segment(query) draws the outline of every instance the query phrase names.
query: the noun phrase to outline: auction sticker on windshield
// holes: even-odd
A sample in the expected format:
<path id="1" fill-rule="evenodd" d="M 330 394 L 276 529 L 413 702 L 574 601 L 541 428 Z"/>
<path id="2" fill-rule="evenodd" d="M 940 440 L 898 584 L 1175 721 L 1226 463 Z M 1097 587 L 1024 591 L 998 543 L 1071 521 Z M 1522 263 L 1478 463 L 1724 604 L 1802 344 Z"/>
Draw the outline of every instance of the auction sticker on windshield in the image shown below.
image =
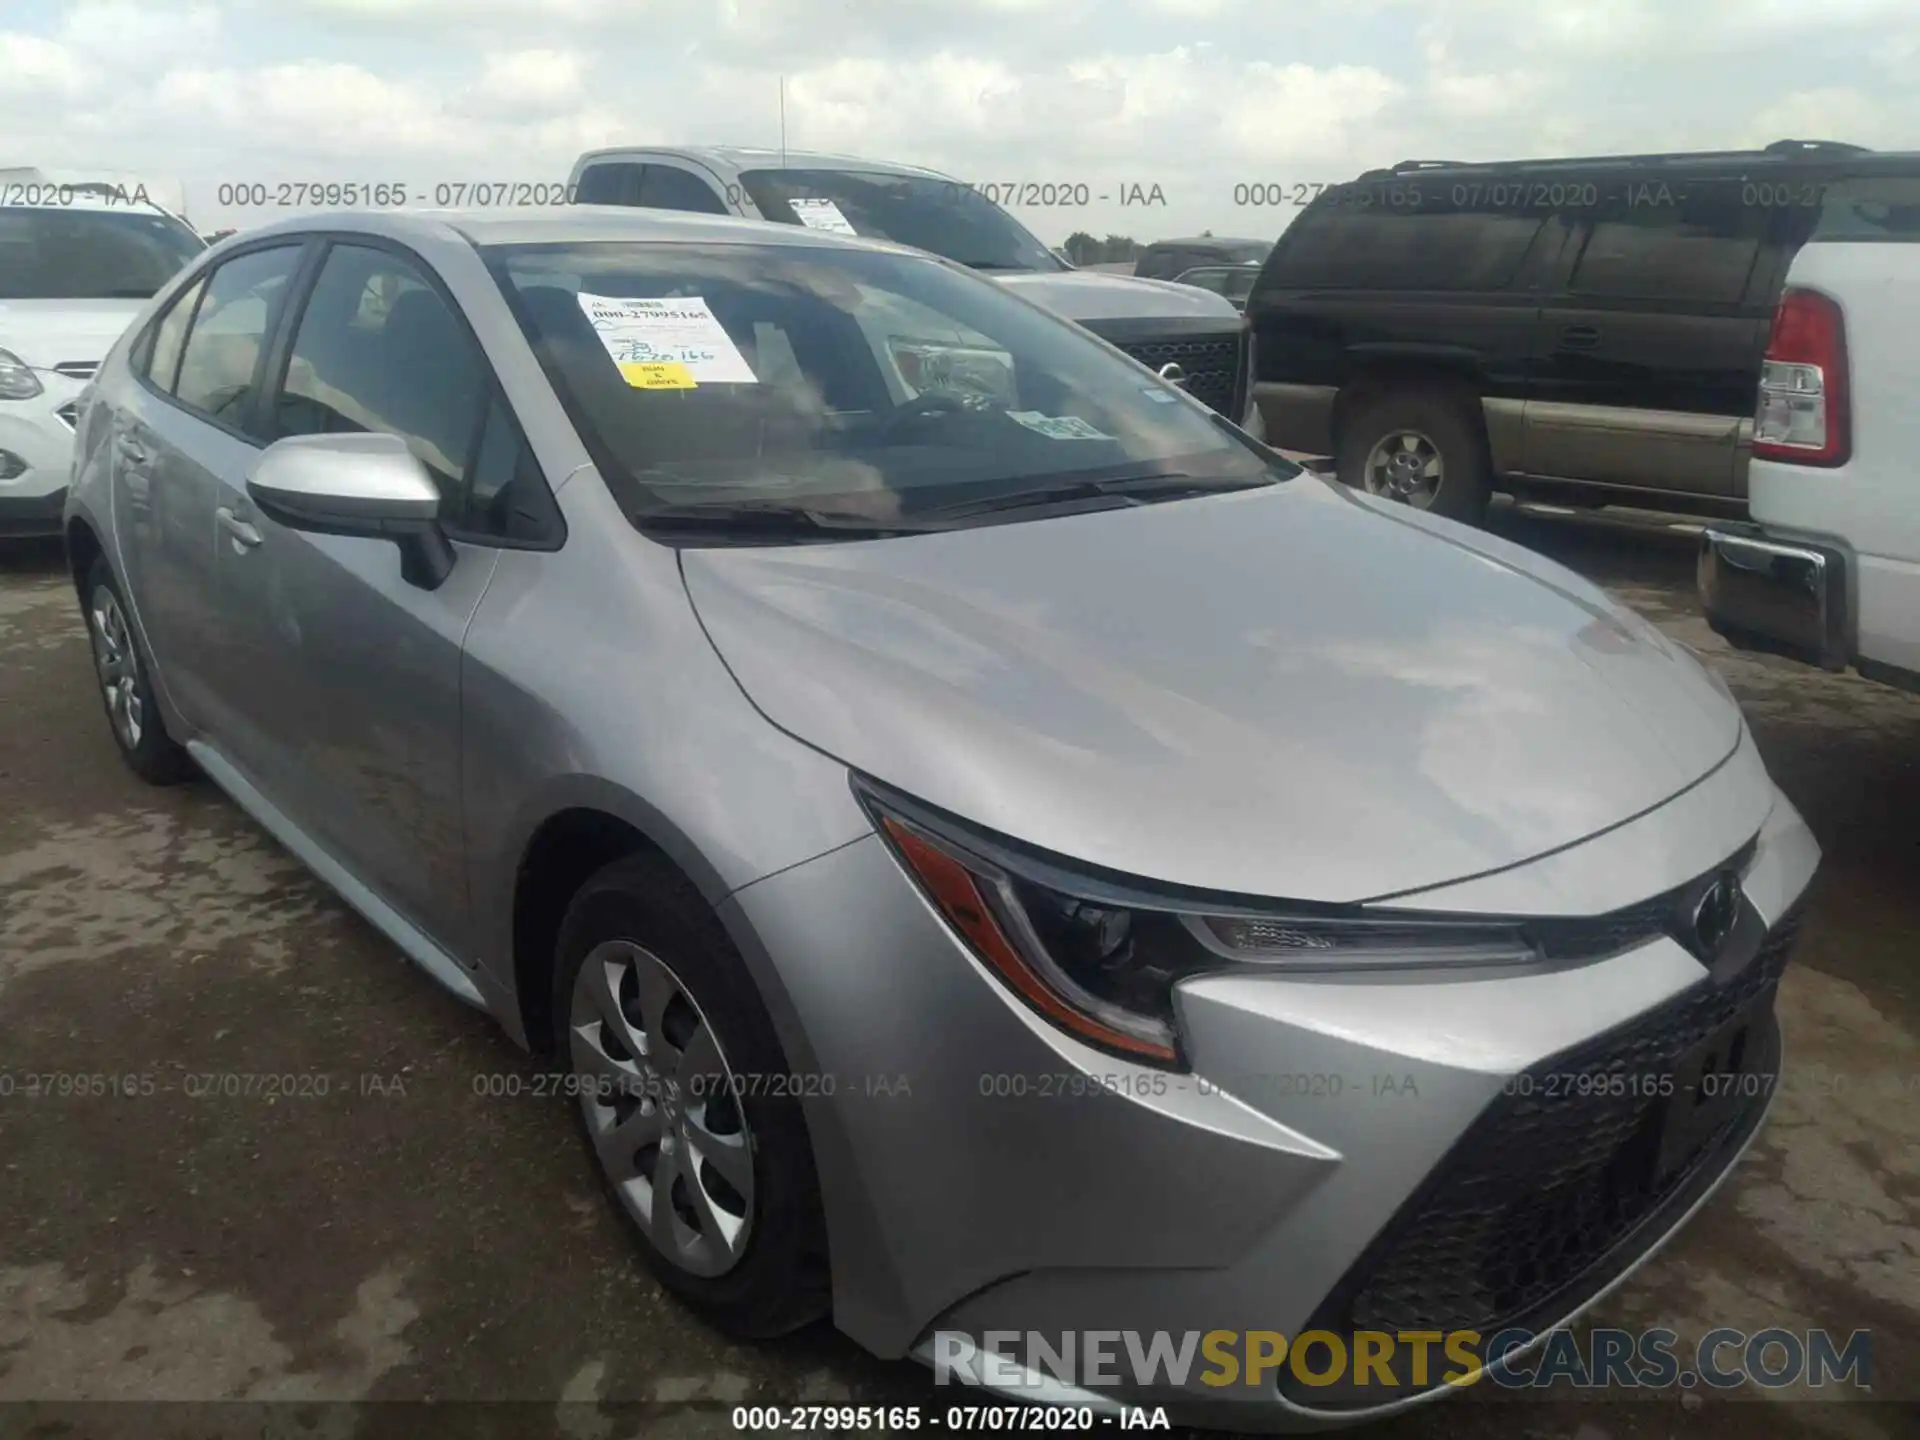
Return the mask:
<path id="1" fill-rule="evenodd" d="M 702 297 L 688 296 L 659 299 L 603 296 L 582 291 L 576 297 L 602 343 L 628 383 L 638 388 L 687 389 L 710 383 L 757 383 L 756 375 Z"/>
<path id="2" fill-rule="evenodd" d="M 824 198 L 793 198 L 789 203 L 800 223 L 805 227 L 839 234 L 854 235 L 858 233 L 837 206 L 833 200 Z"/>
<path id="3" fill-rule="evenodd" d="M 1114 438 L 1076 416 L 1049 417 L 1039 412 L 1023 412 L 1007 411 L 1008 418 L 1035 432 L 1057 439 L 1077 439 L 1110 440 Z"/>

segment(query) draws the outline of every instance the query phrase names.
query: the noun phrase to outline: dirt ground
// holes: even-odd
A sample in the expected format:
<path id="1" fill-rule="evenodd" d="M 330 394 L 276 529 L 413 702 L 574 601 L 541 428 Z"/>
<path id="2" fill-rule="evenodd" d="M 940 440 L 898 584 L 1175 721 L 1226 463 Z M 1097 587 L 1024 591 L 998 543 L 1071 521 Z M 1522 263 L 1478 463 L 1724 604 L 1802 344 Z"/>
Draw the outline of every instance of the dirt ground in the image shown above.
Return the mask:
<path id="1" fill-rule="evenodd" d="M 52 1436 L 549 1434 L 596 1440 L 732 1434 L 731 1405 L 813 1402 L 920 1405 L 932 1430 L 954 1397 L 915 1365 L 874 1361 L 826 1327 L 764 1347 L 728 1343 L 669 1301 L 637 1263 L 600 1195 L 561 1099 L 485 1096 L 533 1068 L 483 1017 L 439 992 L 206 782 L 162 792 L 142 787 L 117 759 L 93 684 L 83 630 L 56 548 L 0 547 L 0 1091 L 0 1222 L 0 1434 Z M 1700 1334 L 1716 1326 L 1873 1332 L 1873 1396 L 1840 1402 L 1808 1392 L 1522 1400 L 1477 1389 L 1367 1433 L 1404 1440 L 1822 1437 L 1867 1440 L 1920 1434 L 1920 697 L 1728 652 L 1696 616 L 1686 533 L 1507 513 L 1496 525 L 1605 584 L 1714 663 L 1739 695 L 1775 776 L 1804 812 L 1826 850 L 1815 902 L 1781 1001 L 1788 1065 L 1770 1124 L 1737 1175 L 1673 1245 L 1602 1307 L 1597 1322 Z M 210 1074 L 288 1077 L 246 1094 L 198 1094 Z"/>

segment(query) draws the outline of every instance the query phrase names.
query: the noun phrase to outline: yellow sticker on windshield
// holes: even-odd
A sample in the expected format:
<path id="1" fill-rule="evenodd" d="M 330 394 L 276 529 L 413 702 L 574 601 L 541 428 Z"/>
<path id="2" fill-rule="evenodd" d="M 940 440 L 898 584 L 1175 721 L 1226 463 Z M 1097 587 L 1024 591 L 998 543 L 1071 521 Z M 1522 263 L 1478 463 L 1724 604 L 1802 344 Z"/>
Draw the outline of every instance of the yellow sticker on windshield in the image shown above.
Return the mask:
<path id="1" fill-rule="evenodd" d="M 630 387 L 646 389 L 690 389 L 698 387 L 687 365 L 677 362 L 643 362 L 639 363 L 622 363 L 618 367 L 622 376 Z"/>

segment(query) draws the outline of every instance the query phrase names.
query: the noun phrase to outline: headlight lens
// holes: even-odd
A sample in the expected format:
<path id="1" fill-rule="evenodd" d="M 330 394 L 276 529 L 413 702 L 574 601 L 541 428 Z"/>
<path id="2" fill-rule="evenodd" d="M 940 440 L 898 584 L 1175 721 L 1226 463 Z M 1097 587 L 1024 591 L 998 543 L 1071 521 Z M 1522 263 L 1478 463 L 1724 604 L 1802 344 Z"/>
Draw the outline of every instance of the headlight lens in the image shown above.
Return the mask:
<path id="1" fill-rule="evenodd" d="M 42 393 L 44 388 L 33 370 L 9 350 L 0 349 L 0 399 L 11 400 L 23 400 L 32 398 Z"/>
<path id="2" fill-rule="evenodd" d="M 1446 966 L 1499 966 L 1537 963 L 1543 956 L 1521 925 L 1496 922 L 1284 912 L 1280 908 L 1192 907 L 1131 895 L 1104 881 L 1076 879 L 988 840 L 967 836 L 908 801 L 860 785 L 861 798 L 900 862 L 951 926 L 1003 982 L 1040 1015 L 1092 1045 L 1151 1065 L 1183 1064 L 1173 1008 L 1173 988 L 1189 976 L 1224 972 L 1303 972 Z"/>

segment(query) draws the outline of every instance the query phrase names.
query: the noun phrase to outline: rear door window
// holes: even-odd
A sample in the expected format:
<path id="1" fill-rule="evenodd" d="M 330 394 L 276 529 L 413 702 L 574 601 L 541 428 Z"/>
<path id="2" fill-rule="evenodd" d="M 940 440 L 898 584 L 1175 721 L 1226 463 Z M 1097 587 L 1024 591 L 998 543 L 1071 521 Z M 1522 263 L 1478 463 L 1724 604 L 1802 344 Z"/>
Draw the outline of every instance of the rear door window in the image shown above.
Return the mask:
<path id="1" fill-rule="evenodd" d="M 1502 289 L 1513 280 L 1544 222 L 1544 214 L 1463 209 L 1416 183 L 1401 187 L 1401 204 L 1372 197 L 1382 187 L 1342 187 L 1310 206 L 1292 226 L 1273 260 L 1275 282 L 1288 287 L 1401 291 L 1488 291 Z"/>
<path id="2" fill-rule="evenodd" d="M 639 204 L 645 207 L 721 215 L 730 213 L 719 194 L 709 184 L 693 173 L 675 166 L 648 164 L 641 183 Z"/>
<path id="3" fill-rule="evenodd" d="M 265 338 L 274 325 L 304 248 L 297 243 L 248 252 L 218 265 L 210 275 L 182 352 L 174 395 L 179 402 L 233 429 L 248 425 Z"/>
<path id="4" fill-rule="evenodd" d="M 150 333 L 145 355 L 135 362 L 153 385 L 169 394 L 173 392 L 188 329 L 205 283 L 202 276 L 172 301 L 163 317 Z"/>
<path id="5" fill-rule="evenodd" d="M 1680 300 L 1732 305 L 1741 299 L 1767 229 L 1765 208 L 1743 204 L 1740 180 L 1691 180 L 1666 184 L 1628 183 L 1592 226 L 1568 285 L 1575 295 L 1647 300 Z"/>
<path id="6" fill-rule="evenodd" d="M 581 204 L 639 205 L 644 165 L 632 162 L 601 162 L 589 166 L 581 175 L 575 189 L 575 200 Z"/>

